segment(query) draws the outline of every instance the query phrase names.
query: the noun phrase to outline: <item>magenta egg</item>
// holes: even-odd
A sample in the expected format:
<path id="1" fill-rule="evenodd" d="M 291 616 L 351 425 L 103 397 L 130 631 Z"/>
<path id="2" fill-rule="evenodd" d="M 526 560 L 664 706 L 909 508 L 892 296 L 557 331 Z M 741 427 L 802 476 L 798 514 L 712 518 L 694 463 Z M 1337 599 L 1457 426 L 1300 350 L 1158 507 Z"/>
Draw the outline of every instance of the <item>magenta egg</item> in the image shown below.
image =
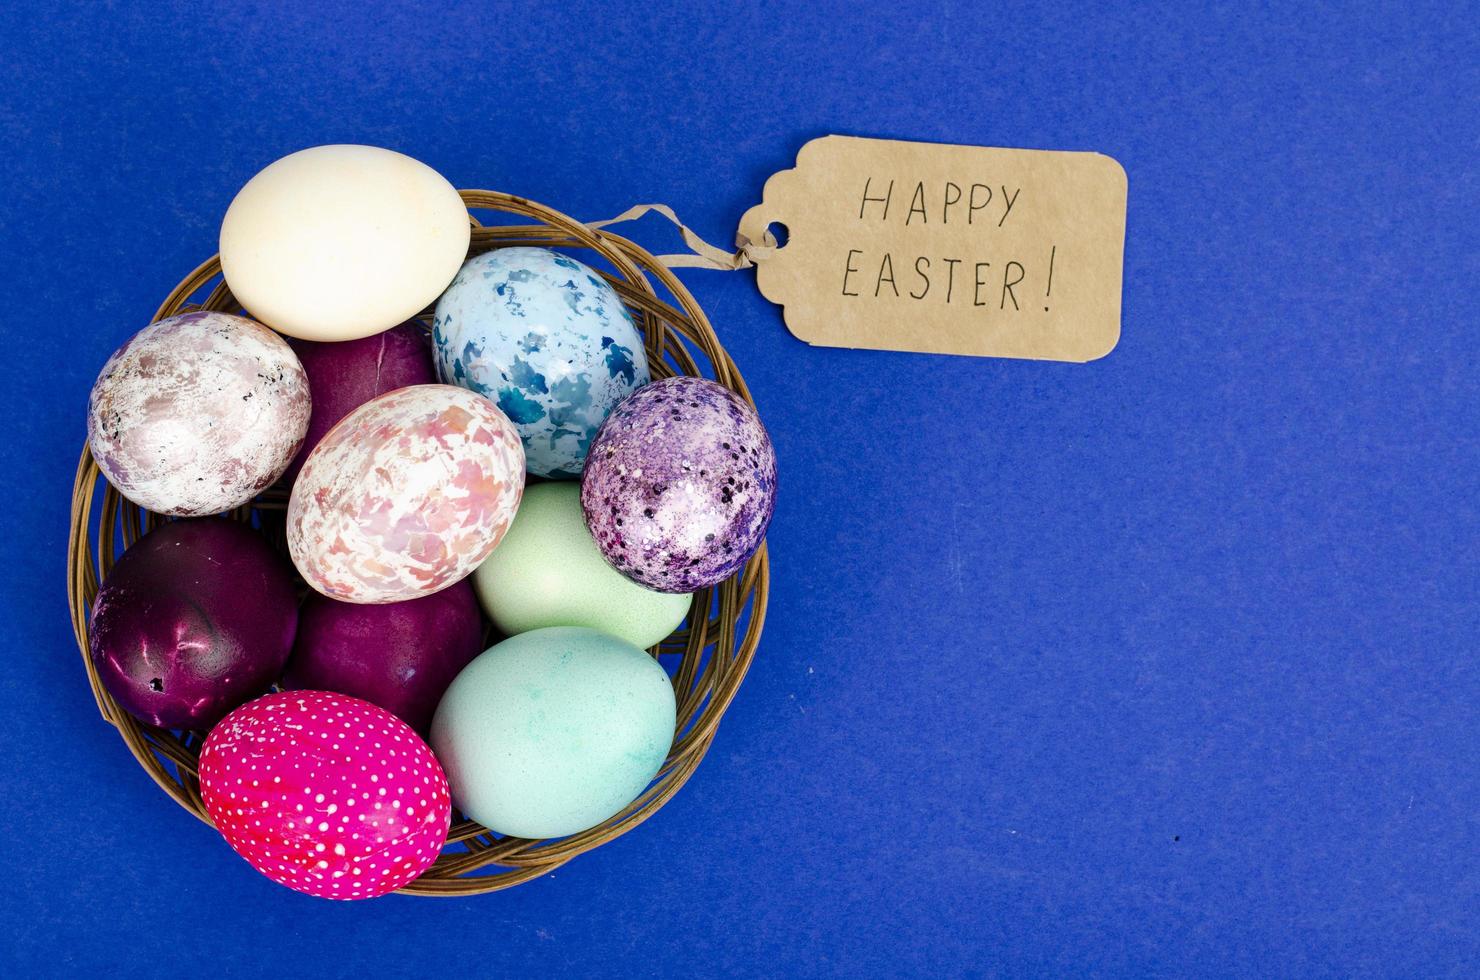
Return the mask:
<path id="1" fill-rule="evenodd" d="M 317 691 L 293 691 L 270 694 L 234 710 L 213 729 L 200 752 L 201 797 L 212 820 L 235 851 L 266 877 L 310 896 L 343 900 L 370 898 L 389 893 L 418 877 L 437 858 L 450 826 L 451 805 L 446 776 L 426 743 L 405 723 L 380 707 L 342 694 Z"/>
<path id="2" fill-rule="evenodd" d="M 285 340 L 296 354 L 307 376 L 312 402 L 312 410 L 304 442 L 285 473 L 284 480 L 291 485 L 309 453 L 333 426 L 352 410 L 382 394 L 405 386 L 434 383 L 436 376 L 428 336 L 415 320 L 378 334 L 355 340 L 339 342 L 315 342 L 289 337 Z"/>
<path id="3" fill-rule="evenodd" d="M 396 603 L 373 605 L 343 603 L 313 593 L 301 608 L 297 638 L 284 682 L 288 688 L 333 691 L 364 699 L 396 714 L 419 732 L 427 732 L 438 702 L 457 674 L 483 650 L 483 628 L 478 604 L 471 584 L 465 580 L 432 595 Z"/>
<path id="4" fill-rule="evenodd" d="M 142 722 L 165 728 L 206 729 L 235 707 L 265 691 L 278 677 L 291 651 L 297 618 L 297 601 L 288 563 L 251 527 L 229 519 L 209 518 L 166 523 L 130 546 L 109 572 L 95 600 L 90 619 L 90 655 L 101 682 L 119 704 Z"/>
<path id="5" fill-rule="evenodd" d="M 581 500 L 586 523 L 605 559 L 617 570 L 648 589 L 682 594 L 723 581 L 740 569 L 760 545 L 773 514 L 776 490 L 776 458 L 769 435 L 753 409 L 728 389 L 704 378 L 681 376 L 653 382 L 621 401 L 601 428 L 591 446 L 582 479 Z"/>

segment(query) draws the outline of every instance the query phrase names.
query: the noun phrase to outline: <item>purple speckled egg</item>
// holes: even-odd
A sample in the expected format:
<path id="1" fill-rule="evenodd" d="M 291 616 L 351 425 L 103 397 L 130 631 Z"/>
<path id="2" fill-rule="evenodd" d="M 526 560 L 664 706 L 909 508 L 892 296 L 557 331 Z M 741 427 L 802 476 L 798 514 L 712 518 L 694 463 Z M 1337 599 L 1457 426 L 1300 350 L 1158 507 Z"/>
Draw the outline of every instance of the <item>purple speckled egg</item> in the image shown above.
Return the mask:
<path id="1" fill-rule="evenodd" d="M 684 593 L 715 584 L 733 575 L 760 546 L 775 507 L 776 461 L 770 438 L 754 410 L 727 389 L 708 379 L 680 376 L 651 383 L 622 401 L 604 423 L 590 449 L 582 479 L 581 500 L 586 522 L 607 562 L 629 578 L 657 592 Z"/>
<path id="2" fill-rule="evenodd" d="M 382 394 L 405 386 L 434 383 L 437 379 L 428 336 L 416 321 L 410 321 L 384 332 L 360 339 L 340 342 L 315 342 L 289 337 L 286 341 L 296 354 L 307 376 L 312 396 L 312 412 L 304 441 L 284 475 L 285 482 L 292 484 L 308 454 L 338 422 L 352 410 Z"/>
<path id="3" fill-rule="evenodd" d="M 258 533 L 243 523 L 215 518 L 167 522 L 129 547 L 110 571 L 95 600 L 90 620 L 90 655 L 103 685 L 119 704 L 141 721 L 164 728 L 207 729 L 231 710 L 264 692 L 279 676 L 291 650 L 297 621 L 297 601 L 289 566 Z"/>
<path id="4" fill-rule="evenodd" d="M 136 334 L 107 361 L 94 385 L 89 402 L 88 435 L 91 452 L 104 476 L 128 499 L 156 513 L 181 516 L 211 515 L 245 504 L 280 477 L 300 447 L 310 419 L 311 400 L 308 380 L 294 352 L 280 336 L 255 321 L 223 313 L 197 312 L 161 320 Z"/>
<path id="5" fill-rule="evenodd" d="M 308 457 L 294 485 L 287 512 L 287 541 L 292 560 L 309 586 L 328 597 L 355 603 L 395 603 L 436 592 L 466 577 L 487 557 L 510 526 L 524 490 L 525 462 L 520 436 L 508 418 L 490 400 L 465 389 L 444 385 L 417 385 L 388 392 L 354 410 L 330 431 Z"/>
<path id="6" fill-rule="evenodd" d="M 464 581 L 431 595 L 396 603 L 369 605 L 345 603 L 312 594 L 302 607 L 294 650 L 284 681 L 287 688 L 331 691 L 358 697 L 392 712 L 424 735 L 442 695 L 460 671 L 484 649 L 479 607 L 470 582 Z"/>

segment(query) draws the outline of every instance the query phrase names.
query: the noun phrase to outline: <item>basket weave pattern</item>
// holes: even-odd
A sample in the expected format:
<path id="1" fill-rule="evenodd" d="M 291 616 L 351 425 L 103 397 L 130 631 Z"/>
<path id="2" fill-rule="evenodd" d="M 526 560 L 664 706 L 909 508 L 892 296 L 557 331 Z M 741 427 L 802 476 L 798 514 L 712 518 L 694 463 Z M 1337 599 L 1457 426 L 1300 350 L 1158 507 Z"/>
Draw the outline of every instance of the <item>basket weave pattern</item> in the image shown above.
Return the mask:
<path id="1" fill-rule="evenodd" d="M 755 653 L 763 625 L 769 582 L 768 555 L 764 544 L 736 577 L 697 593 L 688 620 L 678 632 L 654 648 L 672 677 L 678 702 L 676 740 L 654 783 L 627 808 L 598 826 L 574 836 L 548 841 L 501 838 L 455 812 L 446 847 L 432 867 L 400 892 L 433 896 L 466 896 L 510 887 L 545 873 L 637 826 L 674 795 L 698 767 Z M 582 250 L 602 256 L 616 271 L 606 277 L 625 302 L 643 336 L 654 378 L 680 374 L 710 376 L 753 406 L 748 390 L 699 306 L 678 279 L 650 254 L 623 237 L 589 228 L 542 205 L 495 191 L 462 190 L 473 226 L 470 255 L 505 246 L 529 245 Z M 165 519 L 128 502 L 104 480 L 85 445 L 73 489 L 68 561 L 68 595 L 74 630 L 101 715 L 120 732 L 131 752 L 159 786 L 188 811 L 209 824 L 200 793 L 196 765 L 204 733 L 178 733 L 143 725 L 119 707 L 100 683 L 89 656 L 88 617 L 100 584 L 124 549 Z M 210 258 L 175 288 L 155 314 L 154 321 L 196 308 L 235 313 L 241 308 L 221 278 L 218 257 Z M 277 486 L 228 516 L 255 524 L 285 553 L 283 534 L 287 492 Z M 488 227 L 470 212 L 495 211 L 534 220 L 534 224 Z M 654 281 L 674 300 L 660 299 Z"/>

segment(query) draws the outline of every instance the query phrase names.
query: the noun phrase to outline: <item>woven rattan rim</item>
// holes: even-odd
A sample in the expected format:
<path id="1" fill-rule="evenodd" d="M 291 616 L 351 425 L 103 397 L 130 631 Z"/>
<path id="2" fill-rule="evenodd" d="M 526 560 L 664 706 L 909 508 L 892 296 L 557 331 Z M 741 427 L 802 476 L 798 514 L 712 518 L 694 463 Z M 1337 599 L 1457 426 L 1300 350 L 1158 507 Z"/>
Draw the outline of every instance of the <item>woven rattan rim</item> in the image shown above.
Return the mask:
<path id="1" fill-rule="evenodd" d="M 538 876 L 625 833 L 653 814 L 682 787 L 701 761 L 754 656 L 763 627 L 769 587 L 769 558 L 764 544 L 736 577 L 697 594 L 688 622 L 652 652 L 678 660 L 671 672 L 679 705 L 675 744 L 653 784 L 626 809 L 594 828 L 571 837 L 546 841 L 496 837 L 473 821 L 455 819 L 442 855 L 421 877 L 399 890 L 403 894 L 462 897 L 511 887 Z M 704 314 L 682 283 L 649 253 L 621 236 L 593 229 L 542 205 L 496 191 L 462 190 L 474 226 L 469 255 L 515 244 L 590 250 L 605 259 L 616 272 L 605 275 L 623 298 L 643 334 L 654 377 L 683 374 L 711 377 L 753 406 L 751 396 Z M 100 583 L 122 550 L 163 519 L 126 501 L 104 480 L 85 445 L 74 484 L 68 552 L 68 596 L 76 638 L 100 712 L 119 732 L 133 755 L 161 788 L 198 819 L 210 824 L 201 799 L 196 771 L 201 736 L 145 726 L 121 709 L 102 686 L 88 654 L 88 617 Z M 181 282 L 158 308 L 154 321 L 194 308 L 236 313 L 240 308 L 220 276 L 219 256 L 210 258 Z M 271 539 L 286 505 L 286 492 L 275 488 L 229 516 L 259 523 Z M 493 211 L 534 220 L 534 224 L 492 227 L 481 223 L 474 211 Z M 654 280 L 675 302 L 660 298 Z M 210 285 L 204 300 L 191 300 Z"/>

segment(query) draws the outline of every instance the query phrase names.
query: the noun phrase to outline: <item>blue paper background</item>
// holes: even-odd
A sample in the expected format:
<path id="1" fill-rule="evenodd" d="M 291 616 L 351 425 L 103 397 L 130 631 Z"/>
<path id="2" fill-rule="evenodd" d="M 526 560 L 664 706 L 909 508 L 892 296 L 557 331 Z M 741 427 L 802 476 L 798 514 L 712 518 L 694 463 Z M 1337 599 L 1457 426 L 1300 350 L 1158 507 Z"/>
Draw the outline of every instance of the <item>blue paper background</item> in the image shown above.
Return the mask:
<path id="1" fill-rule="evenodd" d="M 0 51 L 5 386 L 1 389 L 7 663 L 0 675 L 0 964 L 6 974 L 395 976 L 650 975 L 1474 975 L 1480 953 L 1480 666 L 1477 662 L 1480 390 L 1476 356 L 1479 29 L 1468 5 L 920 5 L 608 5 L 574 0 L 552 6 L 364 7 L 360 3 L 35 5 L 5 13 Z M 780 453 L 783 496 L 771 534 L 776 586 L 762 650 L 707 759 L 686 790 L 637 832 L 515 891 L 467 900 L 327 904 L 272 886 L 159 793 L 96 714 L 69 628 L 63 589 L 67 500 L 94 373 L 185 272 L 214 250 L 219 219 L 237 187 L 275 157 L 314 143 L 383 143 L 422 158 L 458 185 L 506 189 L 590 220 L 659 199 L 719 243 L 806 139 L 829 132 L 1008 146 L 1102 150 L 1130 174 L 1123 338 L 1110 358 L 1085 366 L 814 349 L 791 338 L 748 274 L 684 273 L 752 386 Z M 636 232 L 658 251 L 677 243 L 656 223 Z"/>

